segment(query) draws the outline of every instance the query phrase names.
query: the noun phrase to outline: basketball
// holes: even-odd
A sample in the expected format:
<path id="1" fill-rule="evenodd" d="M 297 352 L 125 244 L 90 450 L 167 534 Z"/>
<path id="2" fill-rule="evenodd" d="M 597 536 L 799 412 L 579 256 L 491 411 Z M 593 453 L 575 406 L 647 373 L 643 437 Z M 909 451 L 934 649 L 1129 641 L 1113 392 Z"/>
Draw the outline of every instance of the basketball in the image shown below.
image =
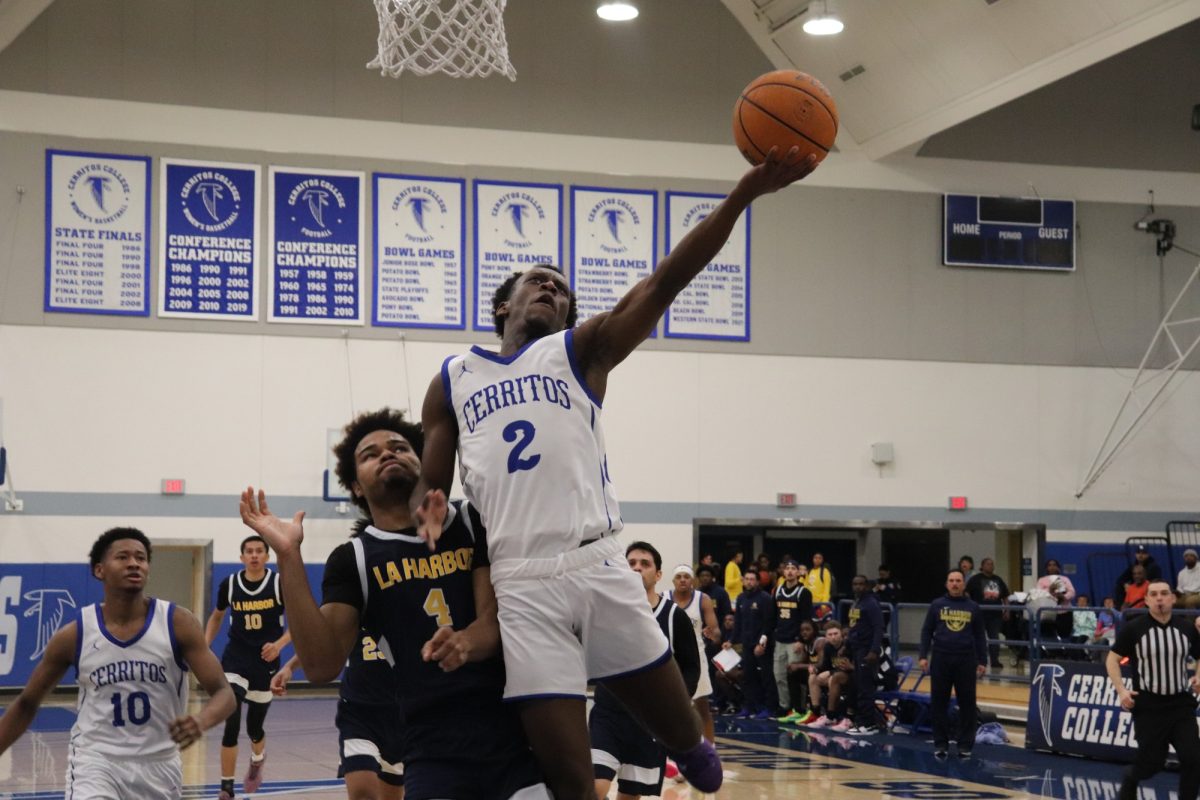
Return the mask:
<path id="1" fill-rule="evenodd" d="M 735 143 L 745 158 L 753 165 L 761 164 L 771 148 L 777 146 L 782 157 L 794 146 L 799 147 L 801 160 L 812 152 L 819 164 L 828 153 L 836 138 L 839 120 L 835 101 L 823 84 L 808 74 L 793 70 L 779 70 L 762 75 L 750 83 L 739 96 L 734 108 L 733 125 Z"/>

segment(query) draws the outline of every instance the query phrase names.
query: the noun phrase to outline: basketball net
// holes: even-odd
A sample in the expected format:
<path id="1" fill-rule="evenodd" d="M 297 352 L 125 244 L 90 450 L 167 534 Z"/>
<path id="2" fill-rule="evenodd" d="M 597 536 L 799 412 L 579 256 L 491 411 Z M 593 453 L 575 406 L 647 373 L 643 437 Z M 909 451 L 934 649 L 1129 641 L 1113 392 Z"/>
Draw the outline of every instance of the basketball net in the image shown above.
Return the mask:
<path id="1" fill-rule="evenodd" d="M 508 0 L 374 0 L 379 22 L 378 55 L 366 67 L 380 70 L 382 75 L 397 78 L 406 70 L 421 76 L 442 72 L 453 77 L 484 77 L 494 72 L 502 73 L 515 82 L 516 72 L 509 60 L 502 15 Z"/>

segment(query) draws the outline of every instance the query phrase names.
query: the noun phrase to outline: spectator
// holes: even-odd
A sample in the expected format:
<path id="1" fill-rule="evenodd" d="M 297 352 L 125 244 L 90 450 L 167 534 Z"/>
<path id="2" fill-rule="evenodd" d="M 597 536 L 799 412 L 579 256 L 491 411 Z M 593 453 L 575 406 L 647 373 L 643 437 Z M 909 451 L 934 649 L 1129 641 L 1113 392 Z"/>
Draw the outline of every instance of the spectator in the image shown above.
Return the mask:
<path id="1" fill-rule="evenodd" d="M 972 556 L 968 555 L 964 555 L 960 557 L 958 564 L 958 569 L 963 575 L 965 581 L 969 581 L 975 572 L 975 563 Z"/>
<path id="2" fill-rule="evenodd" d="M 994 572 L 994 558 L 986 557 L 980 562 L 980 571 L 969 579 L 966 584 L 966 594 L 981 608 L 982 616 L 989 642 L 988 647 L 990 666 L 995 670 L 1001 669 L 1000 646 L 998 642 L 1002 621 L 1009 618 L 1007 598 L 1011 593 L 1005 581 Z"/>
<path id="3" fill-rule="evenodd" d="M 883 650 L 884 622 L 878 600 L 872 592 L 868 591 L 867 578 L 858 574 L 851 583 L 855 600 L 849 612 L 850 628 L 847 638 L 853 659 L 855 695 L 855 725 L 846 732 L 854 735 L 870 735 L 885 732 L 875 702 L 877 679 Z"/>
<path id="4" fill-rule="evenodd" d="M 829 620 L 825 626 L 821 658 L 810 678 L 809 687 L 810 709 L 820 715 L 810 723 L 810 727 L 829 727 L 841 730 L 849 730 L 850 722 L 841 716 L 841 699 L 852 679 L 854 668 L 842 625 L 835 620 Z M 826 696 L 824 712 L 820 713 L 823 691 Z"/>
<path id="5" fill-rule="evenodd" d="M 1127 567 L 1118 578 L 1113 593 L 1114 598 L 1120 598 L 1124 596 L 1125 586 L 1133 581 L 1133 568 L 1138 565 L 1143 566 L 1145 573 L 1145 578 L 1148 582 L 1163 578 L 1161 568 L 1150 553 L 1147 545 L 1139 545 L 1136 549 L 1134 562 Z"/>
<path id="6" fill-rule="evenodd" d="M 759 586 L 765 591 L 772 592 L 775 584 L 775 572 L 771 565 L 770 557 L 766 554 L 759 554 L 756 560 L 756 569 L 759 580 Z"/>
<path id="7" fill-rule="evenodd" d="M 807 586 L 812 595 L 814 603 L 830 603 L 833 589 L 833 579 L 830 570 L 825 564 L 823 553 L 817 552 L 812 557 L 812 568 L 808 571 L 807 580 Z"/>
<path id="8" fill-rule="evenodd" d="M 1132 568 L 1132 581 L 1126 584 L 1124 588 L 1124 600 L 1120 610 L 1124 611 L 1134 608 L 1145 608 L 1147 591 L 1150 584 L 1146 577 L 1146 569 L 1140 564 L 1135 564 Z"/>
<path id="9" fill-rule="evenodd" d="M 1091 610 L 1075 610 L 1072 614 L 1073 625 L 1071 641 L 1078 644 L 1087 644 L 1091 642 L 1096 630 L 1098 622 L 1096 613 Z M 1086 609 L 1091 605 L 1089 597 L 1084 594 L 1078 594 L 1076 598 L 1077 609 Z M 1078 651 L 1085 655 L 1089 654 L 1085 651 Z"/>
<path id="10" fill-rule="evenodd" d="M 1183 556 L 1185 564 L 1184 568 L 1179 571 L 1176 586 L 1176 591 L 1179 597 L 1179 605 L 1184 608 L 1191 609 L 1200 608 L 1200 564 L 1198 564 L 1198 555 L 1195 549 L 1189 548 L 1184 551 Z"/>
<path id="11" fill-rule="evenodd" d="M 1115 640 L 1116 620 L 1117 614 L 1112 597 L 1105 597 L 1103 601 L 1103 610 L 1097 614 L 1097 623 L 1091 641 L 1092 645 L 1106 643 L 1111 647 Z"/>
<path id="12" fill-rule="evenodd" d="M 900 595 L 901 587 L 898 581 L 892 576 L 890 567 L 886 564 L 880 564 L 878 570 L 878 579 L 875 583 L 873 588 L 879 603 L 893 605 L 900 602 Z"/>
<path id="13" fill-rule="evenodd" d="M 1055 605 L 1069 607 L 1075 597 L 1075 590 L 1069 578 L 1061 573 L 1061 565 L 1056 559 L 1050 558 L 1045 561 L 1045 574 L 1037 580 L 1037 588 L 1047 592 L 1053 599 Z M 1053 616 L 1044 613 L 1038 617 L 1043 635 L 1054 634 L 1063 639 L 1069 638 L 1072 625 L 1071 615 L 1065 611 Z"/>
<path id="14" fill-rule="evenodd" d="M 710 553 L 705 553 L 701 558 L 698 566 L 703 566 L 714 567 L 715 565 L 714 556 Z"/>
<path id="15" fill-rule="evenodd" d="M 729 596 L 731 602 L 735 602 L 743 589 L 742 571 L 741 564 L 744 557 L 742 551 L 734 551 L 725 566 L 724 579 L 724 587 Z"/>
<path id="16" fill-rule="evenodd" d="M 741 665 L 743 672 L 743 688 L 745 703 L 739 716 L 765 720 L 776 715 L 772 712 L 777 708 L 770 647 L 770 639 L 775 622 L 775 609 L 772 597 L 759 587 L 757 573 L 749 569 L 743 577 L 743 592 L 737 599 L 732 640 L 722 645 L 728 650 L 734 643 L 741 645 Z"/>

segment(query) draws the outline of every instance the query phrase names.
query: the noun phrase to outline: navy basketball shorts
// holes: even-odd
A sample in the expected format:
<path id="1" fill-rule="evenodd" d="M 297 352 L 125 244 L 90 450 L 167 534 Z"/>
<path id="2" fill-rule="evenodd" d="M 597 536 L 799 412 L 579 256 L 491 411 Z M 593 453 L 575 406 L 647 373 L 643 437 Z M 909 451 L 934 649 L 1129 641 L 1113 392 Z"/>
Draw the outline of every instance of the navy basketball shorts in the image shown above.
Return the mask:
<path id="1" fill-rule="evenodd" d="M 589 720 L 589 730 L 595 779 L 616 780 L 619 793 L 643 796 L 661 795 L 667 752 L 646 730 L 623 709 L 610 707 L 607 703 L 593 705 Z"/>
<path id="2" fill-rule="evenodd" d="M 339 734 L 340 760 L 338 778 L 344 778 L 346 773 L 358 771 L 374 772 L 384 782 L 393 785 L 404 785 L 404 771 L 402 763 L 403 730 L 402 711 L 398 705 L 381 705 L 339 699 L 335 721 Z"/>
<path id="3" fill-rule="evenodd" d="M 273 696 L 270 690 L 270 682 L 280 666 L 279 658 L 269 662 L 263 661 L 259 651 L 232 643 L 225 648 L 221 661 L 226 678 L 233 687 L 240 687 L 245 693 L 245 699 L 250 702 L 266 704 L 271 702 Z"/>

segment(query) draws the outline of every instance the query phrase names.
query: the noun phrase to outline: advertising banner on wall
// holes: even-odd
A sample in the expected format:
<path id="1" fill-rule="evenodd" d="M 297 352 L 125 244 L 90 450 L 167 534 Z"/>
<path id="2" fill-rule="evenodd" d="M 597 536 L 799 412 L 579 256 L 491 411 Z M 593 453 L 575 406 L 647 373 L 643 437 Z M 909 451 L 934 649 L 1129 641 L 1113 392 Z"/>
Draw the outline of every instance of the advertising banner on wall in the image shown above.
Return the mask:
<path id="1" fill-rule="evenodd" d="M 150 270 L 150 158 L 144 157 L 55 150 L 46 150 L 46 235 L 44 311 L 139 316 L 149 316 Z"/>
<path id="2" fill-rule="evenodd" d="M 364 320 L 362 246 L 364 235 L 363 193 L 364 173 L 347 171 L 270 167 L 271 198 L 269 220 L 269 321 L 345 325 L 362 325 Z"/>
<path id="3" fill-rule="evenodd" d="M 491 302 L 495 290 L 514 272 L 522 271 L 538 263 L 546 263 L 562 268 L 562 246 L 561 227 L 563 190 L 561 185 L 505 182 L 475 180 L 474 185 L 475 265 L 475 314 L 474 327 L 479 330 L 493 330 Z"/>
<path id="4" fill-rule="evenodd" d="M 679 295 L 666 313 L 665 332 L 666 337 L 718 340 L 748 341 L 750 337 L 750 211 L 749 207 L 738 220 L 727 242 L 718 254 Z M 721 202 L 724 196 L 667 191 L 666 196 L 666 223 L 668 252 Z"/>
<path id="5" fill-rule="evenodd" d="M 372 321 L 374 325 L 423 328 L 464 329 L 466 324 L 465 259 L 465 184 L 463 180 L 375 173 L 374 179 L 374 289 Z"/>
<path id="6" fill-rule="evenodd" d="M 260 167 L 253 165 L 187 161 L 163 158 L 161 162 L 161 187 L 159 251 L 159 316 L 210 319 L 256 320 L 258 316 L 260 191 Z"/>
<path id="7" fill-rule="evenodd" d="M 653 271 L 657 249 L 657 192 L 573 186 L 571 190 L 571 241 L 572 257 L 571 284 L 576 297 L 579 322 L 611 309 L 632 286 Z"/>

